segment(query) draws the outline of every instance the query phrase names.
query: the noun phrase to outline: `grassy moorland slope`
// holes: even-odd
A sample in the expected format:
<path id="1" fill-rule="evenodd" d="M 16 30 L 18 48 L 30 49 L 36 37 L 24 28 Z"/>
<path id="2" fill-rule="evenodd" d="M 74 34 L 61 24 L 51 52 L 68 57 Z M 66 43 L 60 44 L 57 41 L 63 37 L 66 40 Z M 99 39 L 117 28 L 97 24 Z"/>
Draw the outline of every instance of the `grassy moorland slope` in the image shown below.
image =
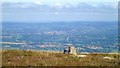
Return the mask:
<path id="1" fill-rule="evenodd" d="M 3 61 L 3 66 L 113 66 L 118 65 L 119 61 L 118 60 L 119 57 L 118 54 L 85 54 L 88 56 L 80 58 L 79 58 L 73 55 L 69 54 L 58 53 L 52 52 L 46 52 L 36 51 L 32 51 L 16 50 L 4 50 L 3 52 L 2 63 Z M 106 57 L 105 56 L 110 57 L 113 59 L 104 58 L 102 57 Z"/>

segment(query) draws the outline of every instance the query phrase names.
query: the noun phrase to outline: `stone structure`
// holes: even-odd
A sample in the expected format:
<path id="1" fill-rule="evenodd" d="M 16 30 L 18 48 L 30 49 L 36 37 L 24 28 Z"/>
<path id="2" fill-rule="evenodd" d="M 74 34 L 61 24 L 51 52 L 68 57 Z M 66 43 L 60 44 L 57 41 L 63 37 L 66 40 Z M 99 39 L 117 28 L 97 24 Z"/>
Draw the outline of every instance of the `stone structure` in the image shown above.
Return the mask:
<path id="1" fill-rule="evenodd" d="M 64 49 L 64 53 L 67 54 L 72 54 L 77 55 L 76 48 L 74 46 L 70 45 L 68 47 Z"/>
<path id="2" fill-rule="evenodd" d="M 72 44 L 67 44 L 68 47 L 64 49 L 64 53 L 67 54 L 74 54 L 76 57 L 77 54 L 76 49 Z M 66 40 L 67 42 L 68 43 L 69 43 L 69 38 L 68 36 Z"/>
<path id="3" fill-rule="evenodd" d="M 69 51 L 70 49 L 69 53 L 72 54 L 77 55 L 76 48 L 73 46 L 69 46 Z"/>

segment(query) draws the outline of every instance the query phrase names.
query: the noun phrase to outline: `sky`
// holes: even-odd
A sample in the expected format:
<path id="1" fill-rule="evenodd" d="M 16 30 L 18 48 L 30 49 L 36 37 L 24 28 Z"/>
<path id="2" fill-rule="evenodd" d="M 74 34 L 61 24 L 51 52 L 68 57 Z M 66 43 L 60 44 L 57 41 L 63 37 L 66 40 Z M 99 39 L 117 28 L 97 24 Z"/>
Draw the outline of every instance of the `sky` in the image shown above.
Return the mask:
<path id="1" fill-rule="evenodd" d="M 117 4 L 118 0 L 2 0 L 3 4 L 2 5 L 3 12 L 2 13 L 2 18 L 3 22 L 51 22 L 68 21 L 117 21 Z"/>
<path id="2" fill-rule="evenodd" d="M 118 2 L 120 0 L 1 0 L 4 2 L 33 2 L 37 1 L 44 2 Z"/>

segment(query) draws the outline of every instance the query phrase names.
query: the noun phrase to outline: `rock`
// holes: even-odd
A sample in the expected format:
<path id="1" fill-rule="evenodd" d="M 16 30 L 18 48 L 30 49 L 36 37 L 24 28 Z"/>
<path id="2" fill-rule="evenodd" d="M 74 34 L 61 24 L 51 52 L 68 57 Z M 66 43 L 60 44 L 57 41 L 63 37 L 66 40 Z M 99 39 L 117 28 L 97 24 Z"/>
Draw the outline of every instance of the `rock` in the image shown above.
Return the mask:
<path id="1" fill-rule="evenodd" d="M 85 55 L 77 55 L 78 58 L 81 58 L 82 56 L 82 58 L 87 56 Z"/>
<path id="2" fill-rule="evenodd" d="M 107 57 L 102 57 L 105 59 L 112 59 L 112 58 L 105 56 Z"/>

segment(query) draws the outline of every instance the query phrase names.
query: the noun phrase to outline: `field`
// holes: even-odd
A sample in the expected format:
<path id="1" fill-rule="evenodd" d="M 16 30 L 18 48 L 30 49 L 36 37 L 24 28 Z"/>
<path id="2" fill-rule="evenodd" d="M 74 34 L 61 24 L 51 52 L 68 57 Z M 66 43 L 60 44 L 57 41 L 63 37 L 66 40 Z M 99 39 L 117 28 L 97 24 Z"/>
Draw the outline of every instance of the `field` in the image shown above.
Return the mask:
<path id="1" fill-rule="evenodd" d="M 3 54 L 2 58 L 3 58 L 2 60 L 3 64 L 1 65 L 6 66 L 118 66 L 116 65 L 120 64 L 119 60 L 118 62 L 119 55 L 117 54 L 83 54 L 87 56 L 85 57 L 79 57 L 79 58 L 73 55 L 69 54 L 65 54 L 58 52 L 60 53 L 55 52 L 39 51 L 33 51 L 17 50 L 3 50 Z M 80 52 L 79 55 L 81 54 Z M 105 58 L 106 57 L 108 58 Z"/>

